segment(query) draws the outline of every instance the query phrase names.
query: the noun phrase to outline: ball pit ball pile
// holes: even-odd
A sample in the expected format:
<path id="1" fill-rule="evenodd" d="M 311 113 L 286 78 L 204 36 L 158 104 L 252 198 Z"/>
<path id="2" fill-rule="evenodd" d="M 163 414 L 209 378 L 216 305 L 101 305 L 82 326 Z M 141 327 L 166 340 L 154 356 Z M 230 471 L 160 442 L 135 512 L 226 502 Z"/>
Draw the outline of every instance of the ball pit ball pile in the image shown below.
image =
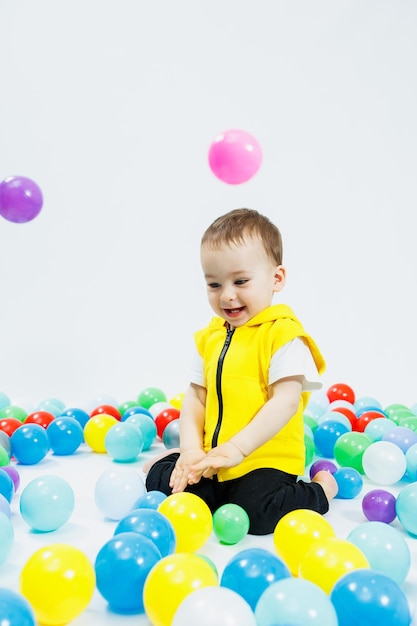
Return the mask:
<path id="1" fill-rule="evenodd" d="M 120 403 L 101 397 L 90 407 L 68 407 L 56 397 L 42 401 L 32 413 L 12 403 L 5 392 L 0 392 L 0 618 L 10 626 L 23 626 L 104 623 L 123 614 L 124 623 L 158 626 L 223 623 L 229 626 L 346 626 L 355 623 L 404 626 L 416 624 L 417 571 L 412 556 L 417 554 L 417 441 L 417 408 L 394 404 L 384 407 L 370 396 L 356 398 L 352 387 L 341 383 L 312 395 L 305 412 L 306 481 L 322 470 L 332 472 L 340 489 L 326 516 L 302 508 L 282 516 L 271 535 L 260 537 L 250 536 L 247 512 L 236 504 L 227 503 L 212 514 L 205 502 L 190 492 L 168 495 L 146 490 L 143 463 L 157 454 L 178 446 L 182 393 L 170 398 L 158 387 L 144 388 L 135 399 Z M 341 533 L 341 519 L 346 530 Z"/>

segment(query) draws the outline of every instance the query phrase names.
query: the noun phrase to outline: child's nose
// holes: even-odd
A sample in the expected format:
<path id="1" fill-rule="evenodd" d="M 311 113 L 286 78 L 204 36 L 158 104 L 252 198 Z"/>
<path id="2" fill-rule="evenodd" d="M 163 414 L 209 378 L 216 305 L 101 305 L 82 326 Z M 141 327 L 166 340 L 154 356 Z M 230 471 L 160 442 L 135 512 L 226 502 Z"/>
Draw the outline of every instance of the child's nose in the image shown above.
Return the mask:
<path id="1" fill-rule="evenodd" d="M 236 296 L 234 285 L 224 286 L 222 293 L 222 300 L 226 302 L 229 302 L 234 300 Z"/>

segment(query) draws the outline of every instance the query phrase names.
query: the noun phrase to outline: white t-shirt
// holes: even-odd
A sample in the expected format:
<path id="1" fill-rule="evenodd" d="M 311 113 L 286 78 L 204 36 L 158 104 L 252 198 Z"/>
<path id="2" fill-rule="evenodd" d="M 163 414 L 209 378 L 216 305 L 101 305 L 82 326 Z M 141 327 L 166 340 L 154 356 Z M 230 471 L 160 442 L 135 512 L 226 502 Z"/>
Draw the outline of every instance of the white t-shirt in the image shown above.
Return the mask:
<path id="1" fill-rule="evenodd" d="M 302 391 L 310 392 L 321 388 L 322 384 L 319 379 L 319 374 L 315 363 L 311 353 L 308 347 L 301 338 L 295 338 L 277 350 L 272 357 L 270 363 L 268 381 L 270 385 L 283 378 L 300 375 L 304 376 Z M 203 360 L 196 348 L 192 360 L 189 381 L 205 388 L 204 369 Z"/>

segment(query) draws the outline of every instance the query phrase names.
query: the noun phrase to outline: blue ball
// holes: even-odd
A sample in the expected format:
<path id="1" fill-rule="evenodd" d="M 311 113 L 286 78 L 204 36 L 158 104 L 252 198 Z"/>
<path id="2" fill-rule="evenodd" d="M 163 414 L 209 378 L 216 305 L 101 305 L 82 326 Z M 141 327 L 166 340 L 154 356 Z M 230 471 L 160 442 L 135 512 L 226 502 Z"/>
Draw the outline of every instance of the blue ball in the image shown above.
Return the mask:
<path id="1" fill-rule="evenodd" d="M 286 564 L 277 556 L 265 549 L 259 548 L 251 548 L 239 552 L 229 560 L 223 571 L 220 582 L 221 586 L 229 588 L 242 596 L 254 611 L 259 599 L 263 593 L 272 583 L 287 577 L 292 577 L 290 571 Z"/>
<path id="2" fill-rule="evenodd" d="M 111 610 L 118 613 L 144 613 L 143 590 L 146 579 L 151 569 L 161 558 L 161 554 L 153 542 L 145 536 L 135 532 L 124 532 L 116 535 L 103 545 L 98 553 L 95 562 L 95 568 L 97 589 L 108 603 Z M 161 589 L 161 601 L 163 602 L 164 589 Z"/>
<path id="3" fill-rule="evenodd" d="M 72 417 L 78 421 L 83 429 L 88 421 L 89 421 L 90 417 L 89 413 L 80 408 L 75 407 L 71 408 L 66 408 L 61 414 L 62 417 L 66 416 L 68 417 Z"/>
<path id="4" fill-rule="evenodd" d="M 4 588 L 0 588 L 0 609 L 1 623 L 10 626 L 36 626 L 36 621 L 33 609 L 30 604 L 23 595 L 9 589 Z"/>
<path id="5" fill-rule="evenodd" d="M 360 493 L 363 487 L 363 478 L 356 468 L 343 467 L 335 471 L 333 475 L 338 485 L 338 492 L 335 498 L 344 499 L 353 499 Z"/>
<path id="6" fill-rule="evenodd" d="M 349 428 L 344 424 L 336 420 L 327 420 L 318 425 L 314 432 L 314 441 L 317 453 L 326 458 L 334 458 L 334 447 L 340 436 L 350 431 Z"/>
<path id="7" fill-rule="evenodd" d="M 135 509 L 119 521 L 114 532 L 115 535 L 127 532 L 136 532 L 146 537 L 154 543 L 163 558 L 175 552 L 176 540 L 174 528 L 168 518 L 158 511 L 151 509 L 141 508 L 143 509 Z"/>
<path id="8" fill-rule="evenodd" d="M 335 608 L 338 619 L 338 626 L 350 626 L 354 624 L 374 624 L 380 626 L 409 626 L 411 621 L 410 611 L 405 593 L 397 583 L 387 576 L 371 569 L 358 569 L 344 575 L 337 581 L 330 594 L 330 598 Z"/>
<path id="9" fill-rule="evenodd" d="M 8 473 L 0 468 L 0 494 L 9 502 L 7 503 L 11 503 L 14 493 L 14 484 L 12 479 Z"/>
<path id="10" fill-rule="evenodd" d="M 132 406 L 134 407 L 130 407 L 123 413 L 122 417 L 122 421 L 124 421 L 128 419 L 131 415 L 139 414 L 143 414 L 148 416 L 152 418 L 152 414 L 148 410 L 143 407 L 139 406 Z"/>
<path id="11" fill-rule="evenodd" d="M 83 430 L 78 420 L 72 417 L 66 416 L 59 416 L 49 424 L 46 431 L 48 436 L 50 447 L 54 454 L 59 455 L 70 455 L 74 453 L 84 441 L 84 437 Z"/>
<path id="12" fill-rule="evenodd" d="M 133 508 L 133 509 L 142 508 L 147 508 L 157 510 L 161 502 L 167 498 L 167 495 L 160 491 L 156 490 L 151 490 L 146 493 L 138 499 Z"/>
<path id="13" fill-rule="evenodd" d="M 27 423 L 17 428 L 12 434 L 11 439 L 12 454 L 19 463 L 29 465 L 36 464 L 44 458 L 49 450 L 49 440 L 45 429 L 40 425 L 33 423 Z"/>

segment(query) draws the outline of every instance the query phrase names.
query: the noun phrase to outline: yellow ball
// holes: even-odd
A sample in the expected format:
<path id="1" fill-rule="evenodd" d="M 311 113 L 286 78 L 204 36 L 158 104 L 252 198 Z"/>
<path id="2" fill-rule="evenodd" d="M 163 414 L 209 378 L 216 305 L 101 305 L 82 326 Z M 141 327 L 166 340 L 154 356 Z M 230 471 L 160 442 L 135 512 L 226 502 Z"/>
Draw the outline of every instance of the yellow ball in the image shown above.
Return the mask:
<path id="1" fill-rule="evenodd" d="M 32 606 L 38 623 L 47 626 L 62 626 L 71 622 L 86 609 L 92 598 L 95 589 L 96 581 L 94 567 L 85 554 L 78 549 L 66 544 L 52 544 L 36 551 L 25 564 L 20 575 L 20 591 Z"/>
<path id="2" fill-rule="evenodd" d="M 180 393 L 176 395 L 169 400 L 169 404 L 175 408 L 179 410 L 181 410 L 183 399 L 185 394 L 184 393 Z"/>
<path id="3" fill-rule="evenodd" d="M 329 537 L 316 542 L 306 554 L 300 563 L 299 570 L 299 576 L 314 583 L 329 595 L 336 582 L 343 576 L 353 570 L 360 569 L 368 569 L 370 566 L 368 560 L 360 549 L 352 543 L 346 540 L 333 537 Z"/>
<path id="4" fill-rule="evenodd" d="M 174 529 L 176 538 L 176 552 L 194 552 L 200 549 L 206 542 L 210 536 L 213 528 L 212 514 L 207 504 L 197 495 L 187 492 L 182 492 L 168 496 L 162 501 L 157 510 L 164 515 L 171 523 Z"/>
<path id="5" fill-rule="evenodd" d="M 118 420 L 114 417 L 108 414 L 103 413 L 92 416 L 87 422 L 84 427 L 84 436 L 85 442 L 94 452 L 101 453 L 106 453 L 105 438 L 107 433 L 111 427 L 118 423 Z"/>
<path id="6" fill-rule="evenodd" d="M 335 536 L 335 531 L 329 522 L 320 514 L 314 511 L 306 509 L 298 509 L 288 513 L 279 520 L 275 528 L 273 537 L 275 550 L 280 558 L 284 560 L 293 575 L 297 577 L 300 561 L 314 543 L 324 538 Z"/>
<path id="7" fill-rule="evenodd" d="M 217 576 L 210 564 L 196 554 L 183 553 L 168 555 L 156 563 L 147 576 L 143 591 L 143 597 L 145 613 L 153 626 L 170 626 L 177 610 L 182 601 L 192 592 L 203 587 L 218 586 Z"/>

